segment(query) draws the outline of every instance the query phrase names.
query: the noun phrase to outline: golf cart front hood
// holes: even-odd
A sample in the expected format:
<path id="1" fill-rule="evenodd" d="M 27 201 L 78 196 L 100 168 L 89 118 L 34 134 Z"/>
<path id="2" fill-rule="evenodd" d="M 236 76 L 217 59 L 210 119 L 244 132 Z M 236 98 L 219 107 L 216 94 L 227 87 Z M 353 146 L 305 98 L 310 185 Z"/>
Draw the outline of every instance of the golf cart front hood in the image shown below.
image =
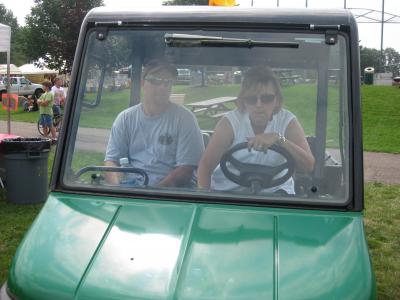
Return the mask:
<path id="1" fill-rule="evenodd" d="M 8 283 L 10 292 L 20 299 L 245 299 L 340 299 L 344 298 L 367 299 L 371 294 L 372 275 L 363 231 L 361 214 L 275 209 L 264 207 L 253 207 L 135 200 L 81 196 L 68 196 L 53 193 L 20 246 L 14 259 Z"/>

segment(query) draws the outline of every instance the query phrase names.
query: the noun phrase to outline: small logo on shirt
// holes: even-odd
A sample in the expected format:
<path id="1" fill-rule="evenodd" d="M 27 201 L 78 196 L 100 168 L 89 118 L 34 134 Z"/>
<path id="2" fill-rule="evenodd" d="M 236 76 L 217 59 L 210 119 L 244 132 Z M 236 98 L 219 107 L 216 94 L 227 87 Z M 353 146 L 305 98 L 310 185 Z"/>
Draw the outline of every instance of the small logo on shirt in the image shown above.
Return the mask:
<path id="1" fill-rule="evenodd" d="M 164 145 L 168 145 L 172 144 L 173 140 L 173 137 L 172 136 L 168 134 L 163 134 L 165 135 L 160 135 L 158 140 L 160 144 Z"/>

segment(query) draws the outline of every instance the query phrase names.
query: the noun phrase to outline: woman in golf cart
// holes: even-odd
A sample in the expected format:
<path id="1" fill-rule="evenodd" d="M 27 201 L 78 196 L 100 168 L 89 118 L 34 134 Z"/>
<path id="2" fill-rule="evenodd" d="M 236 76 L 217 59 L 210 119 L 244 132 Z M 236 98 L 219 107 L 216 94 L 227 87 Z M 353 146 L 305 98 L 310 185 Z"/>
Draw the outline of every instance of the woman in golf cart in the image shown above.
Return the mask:
<path id="1" fill-rule="evenodd" d="M 198 171 L 198 187 L 217 190 L 239 190 L 244 188 L 226 178 L 219 164 L 224 153 L 237 144 L 247 142 L 248 149 L 235 153 L 234 157 L 239 161 L 256 165 L 265 165 L 274 166 L 283 162 L 283 157 L 276 152 L 269 149 L 272 145 L 277 145 L 284 149 L 294 160 L 295 168 L 304 172 L 312 172 L 314 165 L 314 159 L 302 128 L 294 114 L 287 110 L 282 108 L 283 98 L 279 83 L 271 69 L 267 67 L 259 66 L 251 69 L 245 74 L 237 102 L 238 108 L 225 115 L 216 126 L 215 131 L 200 161 Z M 263 192 L 274 192 L 281 191 L 288 194 L 294 194 L 294 182 L 292 176 L 281 184 L 263 190 Z M 278 176 L 285 172 L 283 170 Z"/>

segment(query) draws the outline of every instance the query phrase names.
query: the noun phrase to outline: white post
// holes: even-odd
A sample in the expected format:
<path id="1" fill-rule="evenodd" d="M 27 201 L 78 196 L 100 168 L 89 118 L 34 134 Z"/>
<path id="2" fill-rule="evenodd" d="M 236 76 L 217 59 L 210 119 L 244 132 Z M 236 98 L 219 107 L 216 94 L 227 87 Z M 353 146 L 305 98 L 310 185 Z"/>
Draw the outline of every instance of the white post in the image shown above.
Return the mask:
<path id="1" fill-rule="evenodd" d="M 10 80 L 11 82 L 10 73 L 10 51 L 11 50 L 7 51 L 7 132 L 10 136 L 11 132 L 11 122 L 10 101 Z"/>

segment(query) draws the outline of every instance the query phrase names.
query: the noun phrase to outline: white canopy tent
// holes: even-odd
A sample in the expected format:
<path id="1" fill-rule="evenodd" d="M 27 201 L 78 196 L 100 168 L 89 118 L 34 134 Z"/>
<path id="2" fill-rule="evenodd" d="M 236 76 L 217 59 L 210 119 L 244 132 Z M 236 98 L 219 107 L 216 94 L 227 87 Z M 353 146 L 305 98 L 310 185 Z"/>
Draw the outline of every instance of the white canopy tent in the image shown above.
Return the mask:
<path id="1" fill-rule="evenodd" d="M 22 74 L 20 69 L 16 66 L 14 64 L 10 64 L 9 66 L 10 70 L 10 75 L 20 75 Z M 7 74 L 8 66 L 7 64 L 0 64 L 0 75 L 5 75 Z"/>
<path id="2" fill-rule="evenodd" d="M 58 71 L 47 69 L 49 68 L 43 67 L 41 68 L 37 67 L 33 64 L 25 64 L 19 67 L 21 74 L 26 75 L 46 74 L 58 74 Z"/>
<path id="3" fill-rule="evenodd" d="M 0 24 L 0 52 L 10 52 L 11 33 L 11 29 L 10 27 L 6 25 Z"/>
<path id="4" fill-rule="evenodd" d="M 7 88 L 8 92 L 10 89 L 10 85 L 9 87 L 10 81 L 9 79 L 10 75 L 10 55 L 11 35 L 11 29 L 10 27 L 6 25 L 0 24 L 0 52 L 6 52 L 7 54 L 7 70 L 6 72 L 8 80 L 7 81 Z M 8 109 L 7 127 L 7 131 L 10 136 L 11 131 L 10 120 L 10 109 Z M 9 100 L 8 98 L 8 102 L 9 104 Z"/>

